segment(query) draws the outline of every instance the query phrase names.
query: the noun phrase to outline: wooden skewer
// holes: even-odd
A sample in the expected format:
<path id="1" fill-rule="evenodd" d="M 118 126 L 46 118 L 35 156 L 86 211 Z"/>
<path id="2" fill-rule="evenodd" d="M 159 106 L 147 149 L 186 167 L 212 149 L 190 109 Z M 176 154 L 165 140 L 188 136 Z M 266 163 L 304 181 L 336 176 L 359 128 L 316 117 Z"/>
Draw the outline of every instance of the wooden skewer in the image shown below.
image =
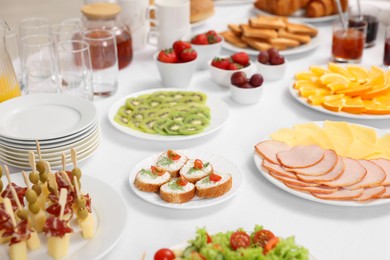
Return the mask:
<path id="1" fill-rule="evenodd" d="M 14 228 L 18 227 L 17 226 L 16 219 L 13 211 L 11 202 L 9 198 L 4 198 L 3 202 L 5 207 L 5 210 L 10 217 Z"/>
<path id="2" fill-rule="evenodd" d="M 25 171 L 22 171 L 23 178 L 28 190 L 31 190 L 31 185 L 29 181 L 28 182 L 28 178 L 27 175 Z"/>
<path id="3" fill-rule="evenodd" d="M 8 169 L 7 165 L 4 165 L 5 170 L 7 179 L 8 181 L 11 192 L 16 203 L 19 210 L 22 210 L 23 208 L 20 202 L 17 194 L 15 189 L 12 185 L 10 177 L 9 169 Z"/>
<path id="4" fill-rule="evenodd" d="M 66 157 L 65 153 L 62 153 L 61 157 L 62 155 L 62 170 L 65 171 L 66 167 Z"/>
<path id="5" fill-rule="evenodd" d="M 77 168 L 77 154 L 75 149 L 73 148 L 69 151 L 71 151 L 71 158 L 74 168 Z"/>
<path id="6" fill-rule="evenodd" d="M 36 140 L 36 146 L 39 160 L 41 161 L 42 159 L 41 151 L 39 142 L 40 141 Z"/>
<path id="7" fill-rule="evenodd" d="M 31 167 L 34 173 L 35 171 L 36 173 L 36 166 L 35 155 L 33 151 L 29 151 L 29 162 Z"/>
<path id="8" fill-rule="evenodd" d="M 49 162 L 47 161 L 45 161 L 45 166 L 47 174 L 51 174 L 52 170 L 51 172 L 51 167 Z"/>
<path id="9" fill-rule="evenodd" d="M 62 176 L 66 181 L 68 185 L 69 185 L 73 192 L 74 190 L 74 188 L 69 178 L 69 177 L 65 171 L 62 171 L 60 172 Z"/>
<path id="10" fill-rule="evenodd" d="M 57 198 L 58 196 L 58 185 L 54 174 L 49 174 L 48 177 L 48 183 L 50 187 L 51 187 L 53 191 Z"/>
<path id="11" fill-rule="evenodd" d="M 60 193 L 59 201 L 59 205 L 61 206 L 59 218 L 61 221 L 63 218 L 65 207 L 66 202 L 67 198 L 67 190 L 65 188 L 61 188 Z"/>
<path id="12" fill-rule="evenodd" d="M 76 195 L 79 200 L 81 195 L 80 190 L 78 185 L 78 181 L 76 176 L 73 176 L 73 178 L 76 194 Z"/>

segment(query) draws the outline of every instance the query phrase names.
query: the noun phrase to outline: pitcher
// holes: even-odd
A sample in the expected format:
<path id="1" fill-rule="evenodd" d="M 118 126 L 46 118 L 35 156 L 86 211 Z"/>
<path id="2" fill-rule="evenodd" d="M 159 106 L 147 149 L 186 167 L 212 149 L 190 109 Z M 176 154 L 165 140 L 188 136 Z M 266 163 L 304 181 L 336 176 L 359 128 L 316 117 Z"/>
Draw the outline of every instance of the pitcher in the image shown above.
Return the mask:
<path id="1" fill-rule="evenodd" d="M 10 29 L 8 25 L 4 20 L 0 19 L 0 102 L 10 99 L 17 96 L 21 95 L 20 88 L 16 76 L 10 57 L 6 49 L 5 40 L 5 33 Z"/>

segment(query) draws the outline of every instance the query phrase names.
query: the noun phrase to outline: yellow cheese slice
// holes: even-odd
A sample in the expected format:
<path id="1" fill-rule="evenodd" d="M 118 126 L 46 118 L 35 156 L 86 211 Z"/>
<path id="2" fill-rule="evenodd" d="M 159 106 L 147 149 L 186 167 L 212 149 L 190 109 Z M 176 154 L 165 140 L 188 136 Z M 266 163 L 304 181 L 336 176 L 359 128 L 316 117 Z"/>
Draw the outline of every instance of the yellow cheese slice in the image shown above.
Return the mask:
<path id="1" fill-rule="evenodd" d="M 275 140 L 287 143 L 288 145 L 292 146 L 296 145 L 296 133 L 293 129 L 287 128 L 282 128 L 278 130 L 270 135 L 271 138 Z"/>
<path id="2" fill-rule="evenodd" d="M 329 121 L 325 121 L 323 127 L 324 131 L 328 133 L 328 136 L 331 136 L 336 135 L 351 139 L 352 139 L 352 132 L 348 123 L 344 122 Z"/>
<path id="3" fill-rule="evenodd" d="M 377 137 L 376 132 L 374 129 L 357 125 L 353 124 L 350 124 L 350 127 L 352 134 L 354 140 L 362 140 L 368 143 L 375 145 L 377 141 Z"/>
<path id="4" fill-rule="evenodd" d="M 366 159 L 374 157 L 380 153 L 382 152 L 377 149 L 377 148 L 375 144 L 370 143 L 360 139 L 354 139 L 349 148 L 348 154 L 347 156 L 354 159 Z"/>
<path id="5" fill-rule="evenodd" d="M 382 150 L 386 152 L 384 153 L 389 153 L 390 155 L 390 134 L 387 134 L 383 136 L 377 140 L 377 147 Z"/>
<path id="6" fill-rule="evenodd" d="M 313 141 L 312 145 L 313 144 L 315 144 L 320 146 L 325 149 L 333 149 L 333 145 L 332 143 L 322 128 L 314 123 L 304 123 L 302 124 L 298 124 L 294 125 L 294 128 L 299 136 L 310 136 Z"/>

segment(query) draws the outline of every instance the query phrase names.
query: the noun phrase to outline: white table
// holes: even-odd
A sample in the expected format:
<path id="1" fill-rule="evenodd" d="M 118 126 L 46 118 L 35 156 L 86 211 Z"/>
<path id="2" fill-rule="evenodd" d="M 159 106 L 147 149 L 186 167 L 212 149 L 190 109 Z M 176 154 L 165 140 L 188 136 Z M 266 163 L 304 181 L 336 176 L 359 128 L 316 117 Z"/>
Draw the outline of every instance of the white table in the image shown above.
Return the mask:
<path id="1" fill-rule="evenodd" d="M 100 117 L 103 136 L 101 146 L 93 156 L 79 165 L 85 174 L 95 177 L 111 185 L 122 194 L 128 204 L 129 220 L 119 244 L 103 259 L 140 259 L 146 252 L 146 259 L 152 259 L 154 254 L 159 248 L 171 246 L 193 238 L 197 227 L 207 227 L 210 233 L 231 230 L 242 227 L 249 231 L 253 229 L 255 224 L 260 224 L 282 237 L 295 236 L 297 243 L 305 246 L 317 260 L 355 259 L 390 259 L 390 249 L 388 243 L 390 239 L 390 205 L 371 207 L 343 207 L 320 204 L 296 197 L 276 187 L 265 179 L 257 170 L 253 161 L 253 146 L 272 132 L 280 128 L 302 122 L 324 120 L 346 120 L 338 117 L 331 116 L 308 109 L 294 100 L 287 91 L 287 86 L 296 72 L 306 70 L 311 64 L 325 64 L 329 61 L 331 42 L 331 28 L 329 23 L 319 25 L 321 41 L 320 46 L 313 51 L 289 59 L 288 70 L 283 80 L 272 83 L 266 83 L 263 97 L 258 104 L 251 106 L 243 106 L 236 104 L 229 98 L 229 90 L 212 83 L 208 71 L 196 71 L 189 89 L 204 92 L 211 96 L 219 97 L 230 107 L 230 118 L 226 125 L 219 131 L 211 136 L 186 142 L 169 143 L 140 140 L 119 132 L 111 126 L 107 118 L 107 113 L 111 105 L 123 96 L 142 90 L 161 87 L 158 71 L 151 57 L 157 49 L 149 47 L 144 50 L 136 52 L 132 64 L 120 72 L 118 92 L 112 97 L 95 101 Z M 244 176 L 244 181 L 238 194 L 232 199 L 222 204 L 208 208 L 196 210 L 173 210 L 152 205 L 136 196 L 130 189 L 128 182 L 129 173 L 138 162 L 151 155 L 168 149 L 188 149 L 205 150 L 232 159 L 241 169 Z M 228 22 L 234 22 L 252 14 L 250 4 L 241 6 L 217 6 L 215 15 L 201 27 L 196 28 L 197 31 L 204 31 L 212 28 L 222 30 Z M 380 28 L 376 46 L 365 50 L 362 63 L 370 65 L 381 65 L 383 55 L 383 28 Z M 390 120 L 347 120 L 351 122 L 363 124 L 390 131 Z M 386 8 L 390 9 L 390 3 L 375 1 Z"/>

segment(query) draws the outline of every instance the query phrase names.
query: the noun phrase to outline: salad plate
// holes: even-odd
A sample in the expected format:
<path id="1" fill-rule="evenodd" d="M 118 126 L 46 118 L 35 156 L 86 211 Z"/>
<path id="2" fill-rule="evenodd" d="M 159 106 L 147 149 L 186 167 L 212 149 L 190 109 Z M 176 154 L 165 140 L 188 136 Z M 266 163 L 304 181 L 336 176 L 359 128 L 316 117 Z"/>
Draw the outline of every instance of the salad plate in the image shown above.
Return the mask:
<path id="1" fill-rule="evenodd" d="M 207 152 L 203 152 L 192 150 L 178 150 L 177 152 L 184 154 L 189 158 L 196 158 L 210 162 L 217 173 L 227 173 L 231 174 L 232 180 L 232 188 L 226 193 L 219 197 L 208 199 L 200 198 L 196 196 L 188 202 L 180 204 L 168 203 L 160 198 L 159 194 L 151 192 L 144 192 L 140 190 L 134 185 L 134 181 L 138 172 L 142 169 L 146 168 L 150 168 L 151 165 L 155 165 L 156 162 L 161 153 L 153 155 L 139 162 L 132 170 L 129 176 L 129 184 L 131 188 L 137 196 L 150 203 L 158 206 L 175 209 L 195 209 L 213 206 L 224 202 L 230 199 L 237 194 L 242 183 L 243 177 L 241 171 L 237 165 L 228 159 L 218 155 Z"/>
<path id="2" fill-rule="evenodd" d="M 331 205 L 350 207 L 362 207 L 382 205 L 390 203 L 390 199 L 378 199 L 360 202 L 359 201 L 343 200 L 331 200 L 321 199 L 316 197 L 312 195 L 308 192 L 300 191 L 287 187 L 283 182 L 273 177 L 269 174 L 267 169 L 262 166 L 263 160 L 262 156 L 260 156 L 255 150 L 254 152 L 253 159 L 258 171 L 262 174 L 261 175 L 274 185 L 279 188 L 293 195 L 301 198 L 319 203 Z M 353 124 L 362 127 L 370 128 L 375 130 L 378 136 L 382 136 L 386 134 L 386 132 L 382 130 L 357 124 Z M 314 123 L 318 126 L 322 127 L 325 121 L 316 121 L 312 123 Z M 259 141 L 260 142 L 270 140 L 268 136 Z M 288 126 L 285 128 L 293 128 Z"/>
<path id="3" fill-rule="evenodd" d="M 111 124 L 118 130 L 128 135 L 138 138 L 147 140 L 172 142 L 173 141 L 183 141 L 198 138 L 209 135 L 220 129 L 226 122 L 229 116 L 229 109 L 227 105 L 221 100 L 212 96 L 207 95 L 207 100 L 206 105 L 210 108 L 211 118 L 209 126 L 204 129 L 204 131 L 197 134 L 189 135 L 170 135 L 172 136 L 164 135 L 150 134 L 135 130 L 131 128 L 121 125 L 114 120 L 114 118 L 120 107 L 125 103 L 128 98 L 135 97 L 146 94 L 149 94 L 160 91 L 182 91 L 191 92 L 192 90 L 179 89 L 171 88 L 161 88 L 157 89 L 152 89 L 144 91 L 137 92 L 124 97 L 120 99 L 113 104 L 109 110 L 108 114 L 108 118 Z"/>
<path id="4" fill-rule="evenodd" d="M 114 188 L 99 180 L 85 175 L 81 179 L 83 185 L 82 189 L 91 195 L 93 208 L 97 222 L 96 227 L 96 234 L 92 239 L 88 240 L 82 239 L 81 234 L 77 233 L 71 234 L 69 246 L 69 252 L 66 257 L 60 258 L 65 260 L 78 259 L 102 259 L 119 241 L 124 232 L 127 221 L 127 207 L 126 203 L 120 194 Z M 31 260 L 47 260 L 54 259 L 47 254 L 47 240 L 43 234 L 39 235 L 42 244 L 40 249 L 28 252 L 28 258 Z M 8 245 L 3 243 L 0 247 L 0 259 L 8 259 Z M 11 174 L 12 181 L 19 185 L 25 186 L 22 177 L 20 173 Z"/>

